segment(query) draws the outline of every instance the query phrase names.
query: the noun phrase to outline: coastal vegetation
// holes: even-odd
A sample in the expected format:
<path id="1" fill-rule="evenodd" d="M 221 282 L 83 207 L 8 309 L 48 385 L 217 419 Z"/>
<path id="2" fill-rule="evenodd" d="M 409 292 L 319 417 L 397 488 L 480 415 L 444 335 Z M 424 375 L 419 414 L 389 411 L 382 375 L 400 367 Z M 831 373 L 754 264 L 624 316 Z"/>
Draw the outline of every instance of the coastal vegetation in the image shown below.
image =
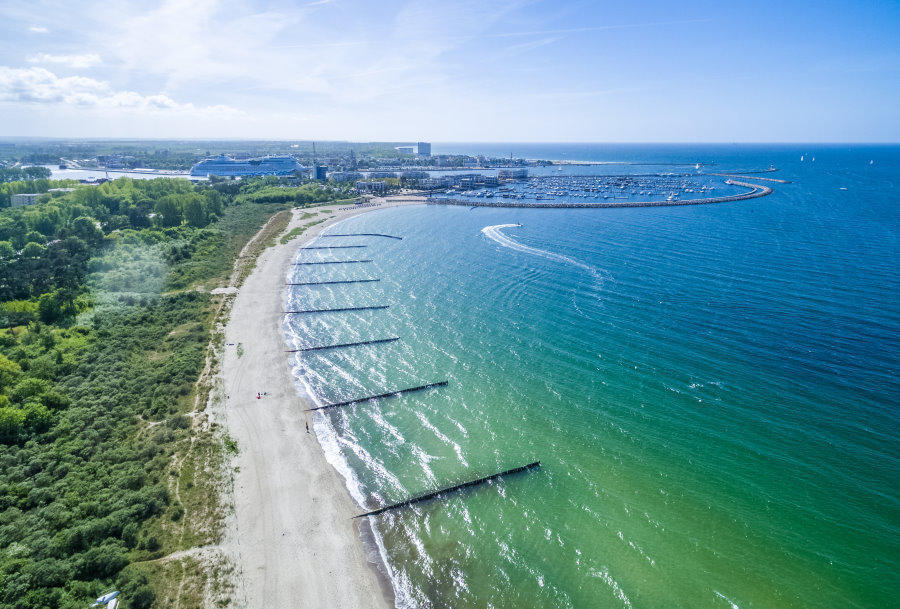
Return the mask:
<path id="1" fill-rule="evenodd" d="M 175 179 L 137 180 L 122 178 L 97 186 L 77 186 L 72 192 L 54 193 L 36 205 L 0 210 L 0 608 L 78 608 L 114 585 L 132 609 L 170 606 L 168 583 L 176 570 L 187 580 L 198 581 L 196 565 L 188 558 L 168 560 L 169 555 L 216 542 L 223 508 L 216 492 L 228 447 L 202 412 L 214 390 L 208 379 L 219 345 L 216 324 L 227 307 L 227 296 L 211 294 L 211 288 L 238 283 L 235 260 L 252 260 L 286 228 L 290 207 L 341 198 L 340 192 L 311 189 L 287 189 L 289 196 L 277 198 L 266 180 L 194 184 Z M 47 191 L 56 184 L 39 180 L 2 186 Z"/>

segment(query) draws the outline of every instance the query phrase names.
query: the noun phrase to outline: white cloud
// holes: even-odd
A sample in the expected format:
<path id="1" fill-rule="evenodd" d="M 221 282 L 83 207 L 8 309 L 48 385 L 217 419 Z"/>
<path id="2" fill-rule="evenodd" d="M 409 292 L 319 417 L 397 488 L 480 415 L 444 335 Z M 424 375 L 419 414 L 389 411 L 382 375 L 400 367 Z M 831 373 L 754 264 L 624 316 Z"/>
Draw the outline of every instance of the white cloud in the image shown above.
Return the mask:
<path id="1" fill-rule="evenodd" d="M 127 109 L 154 112 L 166 112 L 218 118 L 241 115 L 240 111 L 223 105 L 200 107 L 190 103 L 180 103 L 164 94 L 142 95 L 136 92 L 114 90 L 108 83 L 91 78 L 77 76 L 61 77 L 43 68 L 37 67 L 20 69 L 0 66 L 0 101 L 24 104 L 56 104 L 107 109 Z"/>
<path id="2" fill-rule="evenodd" d="M 94 53 L 86 54 L 56 55 L 45 53 L 39 53 L 28 58 L 29 63 L 55 64 L 64 65 L 73 68 L 79 69 L 92 67 L 100 64 L 101 60 L 100 56 Z"/>
<path id="3" fill-rule="evenodd" d="M 49 33 L 49 29 L 45 27 L 33 25 L 28 28 L 30 32 L 35 33 L 41 34 L 45 34 Z"/>

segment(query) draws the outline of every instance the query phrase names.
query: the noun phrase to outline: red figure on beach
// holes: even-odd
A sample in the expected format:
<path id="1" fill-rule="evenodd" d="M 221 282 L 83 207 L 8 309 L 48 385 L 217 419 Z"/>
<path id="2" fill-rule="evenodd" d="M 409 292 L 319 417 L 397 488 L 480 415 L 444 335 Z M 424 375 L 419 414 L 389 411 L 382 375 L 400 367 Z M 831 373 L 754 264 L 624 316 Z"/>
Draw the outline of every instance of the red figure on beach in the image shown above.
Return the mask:
<path id="1" fill-rule="evenodd" d="M 261 399 L 261 396 L 259 392 L 258 392 L 256 397 L 257 399 Z"/>

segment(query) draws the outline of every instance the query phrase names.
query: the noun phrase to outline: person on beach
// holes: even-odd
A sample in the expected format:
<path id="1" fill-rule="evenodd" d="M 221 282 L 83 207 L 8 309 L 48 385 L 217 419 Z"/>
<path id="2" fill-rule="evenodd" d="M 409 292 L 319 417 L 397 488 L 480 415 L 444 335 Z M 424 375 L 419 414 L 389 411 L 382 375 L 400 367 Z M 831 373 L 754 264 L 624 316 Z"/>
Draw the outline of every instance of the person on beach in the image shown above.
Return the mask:
<path id="1" fill-rule="evenodd" d="M 306 433 L 309 434 L 310 432 L 308 422 L 307 420 L 306 425 Z"/>

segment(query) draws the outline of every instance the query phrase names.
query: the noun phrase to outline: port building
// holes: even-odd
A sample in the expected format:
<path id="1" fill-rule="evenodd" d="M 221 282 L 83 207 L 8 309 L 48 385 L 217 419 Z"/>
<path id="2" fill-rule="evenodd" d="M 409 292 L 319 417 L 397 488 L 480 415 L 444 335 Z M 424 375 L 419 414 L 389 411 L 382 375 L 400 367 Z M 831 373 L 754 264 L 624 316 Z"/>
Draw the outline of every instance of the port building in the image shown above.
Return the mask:
<path id="1" fill-rule="evenodd" d="M 528 173 L 527 169 L 517 168 L 511 169 L 503 169 L 498 172 L 498 176 L 500 180 L 512 180 L 525 179 L 528 177 Z"/>
<path id="2" fill-rule="evenodd" d="M 224 177 L 241 176 L 288 175 L 304 169 L 292 156 L 271 156 L 247 159 L 234 159 L 224 154 L 216 157 L 205 159 L 192 167 L 190 174 L 194 176 L 220 176 Z"/>

